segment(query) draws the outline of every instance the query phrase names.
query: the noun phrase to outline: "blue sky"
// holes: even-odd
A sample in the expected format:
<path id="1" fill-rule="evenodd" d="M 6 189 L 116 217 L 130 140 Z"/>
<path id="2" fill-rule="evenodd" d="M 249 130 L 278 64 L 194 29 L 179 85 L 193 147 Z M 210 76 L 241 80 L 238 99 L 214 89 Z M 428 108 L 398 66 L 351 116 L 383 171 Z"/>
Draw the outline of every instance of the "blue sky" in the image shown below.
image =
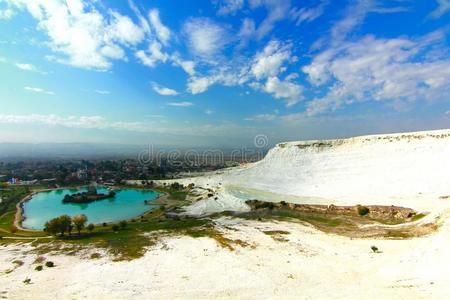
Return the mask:
<path id="1" fill-rule="evenodd" d="M 134 144 L 150 143 L 186 146 L 233 146 L 251 144 L 255 135 L 267 135 L 271 143 L 287 140 L 342 137 L 361 134 L 446 128 L 450 127 L 450 0 L 399 1 L 365 0 L 345 1 L 233 0 L 187 1 L 21 0 L 0 0 L 0 142 L 88 142 Z"/>

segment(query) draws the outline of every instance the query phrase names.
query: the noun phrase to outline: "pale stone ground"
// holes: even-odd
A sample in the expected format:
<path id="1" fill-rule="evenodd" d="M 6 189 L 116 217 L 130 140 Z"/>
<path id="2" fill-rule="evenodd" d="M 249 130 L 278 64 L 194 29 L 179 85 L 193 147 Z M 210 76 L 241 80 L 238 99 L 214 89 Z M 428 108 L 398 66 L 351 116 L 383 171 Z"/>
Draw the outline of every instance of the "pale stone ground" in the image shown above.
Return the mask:
<path id="1" fill-rule="evenodd" d="M 450 130 L 361 137 L 346 140 L 295 142 L 279 145 L 270 151 L 265 159 L 250 165 L 224 170 L 194 178 L 177 180 L 184 184 L 195 183 L 196 189 L 207 196 L 185 209 L 187 213 L 199 215 L 217 211 L 230 210 L 244 211 L 249 209 L 244 200 L 253 199 L 278 202 L 282 200 L 295 203 L 349 205 L 393 205 L 409 207 L 430 214 L 419 222 L 430 222 L 439 215 L 442 221 L 438 231 L 429 236 L 407 240 L 358 240 L 322 233 L 310 227 L 293 223 L 263 222 L 221 219 L 219 227 L 229 238 L 242 240 L 256 247 L 237 248 L 233 251 L 222 248 L 212 239 L 183 237 L 164 238 L 163 242 L 148 250 L 144 257 L 128 262 L 113 262 L 107 257 L 95 260 L 71 256 L 56 255 L 48 258 L 57 263 L 57 267 L 36 272 L 32 263 L 37 255 L 21 254 L 29 245 L 0 247 L 0 297 L 14 299 L 108 299 L 189 298 L 299 299 L 450 299 L 450 223 L 449 219 L 450 200 L 444 196 L 450 196 Z M 285 241 L 276 241 L 262 230 L 284 230 L 290 232 Z M 5 270 L 13 268 L 13 259 L 22 259 L 26 263 L 6 275 Z M 371 253 L 371 245 L 376 245 L 383 253 Z M 27 277 L 32 280 L 28 286 L 22 282 Z"/>
<path id="2" fill-rule="evenodd" d="M 408 240 L 358 240 L 326 234 L 304 225 L 282 222 L 260 222 L 224 218 L 219 221 L 219 227 L 229 238 L 242 240 L 254 246 L 244 248 L 237 246 L 234 252 L 223 248 L 210 238 L 170 237 L 148 251 L 143 258 L 125 262 L 113 262 L 106 256 L 97 260 L 89 259 L 88 253 L 80 256 L 46 255 L 47 259 L 55 262 L 57 266 L 36 272 L 32 263 L 37 254 L 22 254 L 29 245 L 0 247 L 0 298 L 15 299 L 94 299 L 204 298 L 215 299 L 229 298 L 254 299 L 439 299 L 450 299 L 450 221 L 446 221 L 437 232 L 430 236 Z M 264 230 L 284 230 L 291 233 L 283 236 L 287 241 L 275 241 L 271 236 L 264 234 Z M 25 264 L 6 275 L 5 270 L 13 268 L 15 259 L 23 260 Z M 376 245 L 383 253 L 371 253 L 371 245 Z M 22 282 L 26 278 L 31 278 L 31 284 L 27 285 Z"/>

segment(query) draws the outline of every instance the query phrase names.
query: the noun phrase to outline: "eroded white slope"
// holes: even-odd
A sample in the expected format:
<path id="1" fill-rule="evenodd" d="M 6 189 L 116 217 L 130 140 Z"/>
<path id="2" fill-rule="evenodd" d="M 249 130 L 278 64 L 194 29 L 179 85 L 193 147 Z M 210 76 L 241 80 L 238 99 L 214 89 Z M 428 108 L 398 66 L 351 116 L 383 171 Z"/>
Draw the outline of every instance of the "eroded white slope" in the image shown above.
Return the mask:
<path id="1" fill-rule="evenodd" d="M 450 130 L 388 135 L 368 136 L 338 140 L 281 143 L 271 150 L 263 160 L 244 170 L 238 170 L 223 178 L 225 182 L 255 189 L 307 197 L 319 197 L 335 199 L 350 198 L 371 199 L 416 197 L 420 195 L 434 197 L 450 194 Z"/>
<path id="2" fill-rule="evenodd" d="M 440 196 L 450 195 L 450 130 L 433 131 L 382 135 L 364 136 L 346 139 L 281 143 L 269 151 L 263 160 L 245 167 L 236 168 L 205 176 L 180 180 L 185 184 L 192 182 L 199 186 L 217 189 L 217 195 L 207 201 L 194 204 L 191 208 L 192 212 L 206 211 L 208 206 L 214 211 L 220 211 L 221 208 L 243 210 L 239 200 L 256 199 L 271 201 L 285 201 L 298 203 L 347 205 L 364 204 L 394 205 L 410 207 L 420 210 L 431 210 L 440 206 L 446 207 L 450 200 L 439 199 Z"/>

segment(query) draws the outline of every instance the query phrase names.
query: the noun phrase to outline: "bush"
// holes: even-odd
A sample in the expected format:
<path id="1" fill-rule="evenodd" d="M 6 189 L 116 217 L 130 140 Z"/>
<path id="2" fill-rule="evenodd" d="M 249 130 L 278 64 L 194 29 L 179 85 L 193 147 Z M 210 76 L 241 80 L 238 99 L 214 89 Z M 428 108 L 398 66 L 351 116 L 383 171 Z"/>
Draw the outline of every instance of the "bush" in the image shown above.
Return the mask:
<path id="1" fill-rule="evenodd" d="M 364 216 L 368 214 L 369 212 L 369 208 L 368 208 L 364 206 L 358 205 L 357 207 L 357 211 L 360 216 Z"/>
<path id="2" fill-rule="evenodd" d="M 10 232 L 14 234 L 15 233 L 16 233 L 18 229 L 17 228 L 15 225 L 12 225 L 10 229 Z"/>
<path id="3" fill-rule="evenodd" d="M 42 271 L 43 270 L 43 266 L 41 265 L 39 265 L 35 267 L 35 270 L 38 271 Z"/>
<path id="4" fill-rule="evenodd" d="M 107 225 L 107 223 L 103 222 L 102 225 L 104 227 L 108 226 Z"/>
<path id="5" fill-rule="evenodd" d="M 92 223 L 90 223 L 87 227 L 88 230 L 91 234 L 93 230 L 94 230 L 95 226 L 93 223 Z"/>
<path id="6" fill-rule="evenodd" d="M 115 224 L 112 226 L 112 230 L 115 232 L 117 232 L 119 229 L 119 225 Z"/>
<path id="7" fill-rule="evenodd" d="M 126 222 L 128 221 L 123 220 L 119 222 L 119 225 L 121 229 L 125 229 L 128 223 Z"/>
<path id="8" fill-rule="evenodd" d="M 45 264 L 45 266 L 50 268 L 54 267 L 54 263 L 51 261 L 47 261 Z"/>
<path id="9" fill-rule="evenodd" d="M 374 246 L 371 246 L 371 250 L 375 253 L 379 252 L 379 251 L 378 247 Z"/>

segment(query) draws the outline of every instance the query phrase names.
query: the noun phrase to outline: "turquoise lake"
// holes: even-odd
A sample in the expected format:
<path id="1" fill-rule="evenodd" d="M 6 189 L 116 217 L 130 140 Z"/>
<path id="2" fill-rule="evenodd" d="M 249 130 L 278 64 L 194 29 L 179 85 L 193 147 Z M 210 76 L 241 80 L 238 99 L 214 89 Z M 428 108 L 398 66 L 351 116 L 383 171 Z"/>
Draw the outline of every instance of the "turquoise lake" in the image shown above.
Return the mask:
<path id="1" fill-rule="evenodd" d="M 115 197 L 92 202 L 87 204 L 63 203 L 62 200 L 66 194 L 73 194 L 87 191 L 87 187 L 77 189 L 63 189 L 37 193 L 28 201 L 23 204 L 25 219 L 22 224 L 25 228 L 42 230 L 46 221 L 64 214 L 71 216 L 81 214 L 85 214 L 88 218 L 88 223 L 92 223 L 96 224 L 106 222 L 114 222 L 135 217 L 145 212 L 159 207 L 159 205 L 149 205 L 144 203 L 145 199 L 151 201 L 156 199 L 160 195 L 156 192 L 150 190 L 130 189 L 117 190 Z M 106 188 L 101 187 L 97 188 L 97 193 L 109 193 Z"/>

